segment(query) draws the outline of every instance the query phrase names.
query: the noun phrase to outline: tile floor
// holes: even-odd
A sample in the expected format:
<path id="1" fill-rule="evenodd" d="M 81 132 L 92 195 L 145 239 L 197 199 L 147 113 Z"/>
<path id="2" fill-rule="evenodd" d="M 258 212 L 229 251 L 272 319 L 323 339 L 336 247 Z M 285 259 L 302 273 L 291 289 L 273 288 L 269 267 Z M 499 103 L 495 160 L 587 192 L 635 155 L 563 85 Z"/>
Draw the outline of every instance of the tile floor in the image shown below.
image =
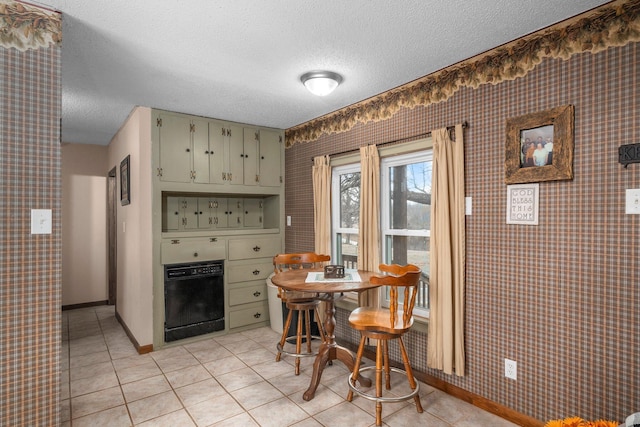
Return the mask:
<path id="1" fill-rule="evenodd" d="M 278 426 L 309 427 L 313 426 L 362 427 L 375 425 L 375 404 L 361 397 L 354 397 L 353 402 L 347 402 L 347 370 L 340 361 L 325 369 L 314 399 L 308 402 L 301 398 L 309 384 L 313 358 L 302 358 L 301 374 L 295 377 L 292 357 L 284 357 L 280 363 L 275 362 L 275 344 L 279 336 L 269 328 L 262 328 L 171 347 L 139 356 L 115 317 L 113 305 L 63 311 L 61 394 L 61 420 L 63 426 L 110 426 L 179 426 Z M 421 383 L 422 414 L 417 413 L 413 401 L 383 405 L 383 425 L 388 426 L 426 425 L 436 427 L 507 426 L 515 425 L 433 388 Z"/>

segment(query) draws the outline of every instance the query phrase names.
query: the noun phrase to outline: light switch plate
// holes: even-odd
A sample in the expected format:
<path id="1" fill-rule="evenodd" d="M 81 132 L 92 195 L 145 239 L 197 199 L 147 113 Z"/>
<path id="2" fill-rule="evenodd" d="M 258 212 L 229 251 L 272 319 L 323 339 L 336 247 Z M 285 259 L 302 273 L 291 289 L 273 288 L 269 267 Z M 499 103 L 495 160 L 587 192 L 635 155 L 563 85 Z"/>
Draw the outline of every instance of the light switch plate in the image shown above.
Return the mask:
<path id="1" fill-rule="evenodd" d="M 52 234 L 52 213 L 51 209 L 31 209 L 31 234 Z"/>
<path id="2" fill-rule="evenodd" d="M 472 197 L 465 197 L 465 215 L 472 215 Z"/>
<path id="3" fill-rule="evenodd" d="M 626 189 L 626 205 L 625 214 L 640 214 L 640 189 Z"/>
<path id="4" fill-rule="evenodd" d="M 291 226 L 292 222 L 291 216 L 287 216 L 286 219 L 286 224 L 287 226 Z"/>

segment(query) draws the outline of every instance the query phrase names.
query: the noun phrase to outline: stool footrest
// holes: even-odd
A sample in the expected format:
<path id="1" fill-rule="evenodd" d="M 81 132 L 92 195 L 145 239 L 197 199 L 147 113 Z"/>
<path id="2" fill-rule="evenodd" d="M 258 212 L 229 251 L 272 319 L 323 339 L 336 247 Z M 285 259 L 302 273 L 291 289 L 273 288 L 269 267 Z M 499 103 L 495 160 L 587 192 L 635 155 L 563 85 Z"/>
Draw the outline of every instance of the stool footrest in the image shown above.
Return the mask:
<path id="1" fill-rule="evenodd" d="M 419 393 L 420 385 L 416 380 L 416 388 L 409 393 L 401 396 L 387 397 L 382 396 L 380 397 L 374 396 L 364 391 L 359 389 L 352 379 L 353 373 L 351 373 L 347 380 L 349 388 L 354 392 L 366 399 L 373 401 L 380 402 L 395 403 L 405 401 L 413 398 Z M 367 366 L 359 369 L 360 374 L 361 372 L 369 370 L 375 370 L 376 366 Z M 389 369 L 393 372 L 400 373 L 406 376 L 406 371 L 392 367 Z M 374 393 L 375 389 L 373 389 Z"/>
<path id="2" fill-rule="evenodd" d="M 286 351 L 278 342 L 277 347 L 278 352 L 286 355 L 298 357 L 306 357 L 315 356 L 319 353 L 317 351 L 309 353 L 307 352 L 301 353 L 297 353 L 294 351 Z M 297 338 L 296 336 L 290 336 L 285 339 L 286 343 L 294 345 Z M 311 339 L 313 341 L 322 341 L 321 337 L 312 334 Z M 306 343 L 306 335 L 303 338 L 303 343 Z"/>

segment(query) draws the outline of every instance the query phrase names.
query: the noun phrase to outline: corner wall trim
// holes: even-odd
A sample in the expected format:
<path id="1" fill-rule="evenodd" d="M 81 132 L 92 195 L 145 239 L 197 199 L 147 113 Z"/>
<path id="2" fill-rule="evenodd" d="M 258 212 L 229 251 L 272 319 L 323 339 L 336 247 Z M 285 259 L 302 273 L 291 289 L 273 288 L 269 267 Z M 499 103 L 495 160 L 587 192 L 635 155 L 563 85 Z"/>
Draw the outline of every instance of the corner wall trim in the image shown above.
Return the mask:
<path id="1" fill-rule="evenodd" d="M 102 300 L 104 301 L 99 301 L 76 304 L 64 305 L 62 307 L 62 311 L 72 310 L 77 309 L 92 307 L 99 306 L 108 305 L 108 301 L 106 300 Z"/>
<path id="2" fill-rule="evenodd" d="M 142 346 L 139 344 L 129 329 L 124 321 L 119 314 L 116 309 L 115 316 L 118 321 L 122 326 L 125 332 L 134 346 L 136 350 L 140 355 L 152 352 L 153 350 L 153 344 L 150 344 Z"/>

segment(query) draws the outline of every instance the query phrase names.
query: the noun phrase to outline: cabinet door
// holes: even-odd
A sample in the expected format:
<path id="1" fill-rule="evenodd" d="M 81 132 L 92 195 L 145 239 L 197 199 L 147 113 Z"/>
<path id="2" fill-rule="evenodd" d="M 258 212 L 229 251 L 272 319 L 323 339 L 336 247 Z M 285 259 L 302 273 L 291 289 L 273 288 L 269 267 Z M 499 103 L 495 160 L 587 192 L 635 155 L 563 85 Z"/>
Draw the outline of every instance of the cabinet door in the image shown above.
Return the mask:
<path id="1" fill-rule="evenodd" d="M 207 198 L 198 198 L 198 229 L 209 229 L 214 227 L 213 222 L 213 212 L 214 212 L 212 199 Z"/>
<path id="2" fill-rule="evenodd" d="M 239 228 L 243 226 L 243 219 L 244 215 L 243 208 L 243 199 L 231 198 L 227 199 L 228 221 L 228 228 Z"/>
<path id="3" fill-rule="evenodd" d="M 191 121 L 191 132 L 193 147 L 193 181 L 199 183 L 209 183 L 209 129 L 208 122 L 204 120 L 195 119 Z"/>
<path id="4" fill-rule="evenodd" d="M 166 220 L 165 229 L 168 231 L 179 230 L 182 222 L 183 214 L 180 209 L 180 198 L 176 197 L 166 197 L 165 214 L 165 222 Z"/>
<path id="5" fill-rule="evenodd" d="M 160 115 L 158 123 L 159 129 L 160 178 L 161 181 L 182 182 L 191 182 L 191 142 L 190 121 L 188 118 L 171 115 Z"/>
<path id="6" fill-rule="evenodd" d="M 260 141 L 259 148 L 260 152 L 259 167 L 259 182 L 260 186 L 278 187 L 282 184 L 281 175 L 281 149 L 282 151 L 281 135 L 279 132 L 270 130 L 260 130 Z"/>
<path id="7" fill-rule="evenodd" d="M 184 209 L 184 229 L 190 230 L 198 228 L 198 220 L 199 216 L 198 203 L 198 197 L 186 197 L 182 199 L 182 205 Z"/>
<path id="8" fill-rule="evenodd" d="M 250 199 L 246 198 L 248 199 L 244 199 L 244 214 L 243 223 L 244 227 L 262 227 L 262 213 L 263 201 L 260 199 Z"/>
<path id="9" fill-rule="evenodd" d="M 244 133 L 243 131 L 244 139 L 243 176 L 244 186 L 257 185 L 259 177 L 258 174 L 258 154 L 259 152 L 258 147 L 260 139 L 259 130 L 248 128 L 244 128 Z"/>
<path id="10" fill-rule="evenodd" d="M 244 157 L 243 136 L 243 128 L 240 126 L 232 124 L 227 124 L 228 134 L 225 147 L 228 147 L 228 152 L 229 154 L 225 169 L 227 170 L 227 180 L 230 184 L 243 185 L 243 161 Z"/>
<path id="11" fill-rule="evenodd" d="M 213 224 L 214 228 L 228 228 L 228 215 L 227 211 L 228 209 L 227 198 L 214 198 L 216 199 L 211 199 L 212 205 Z"/>
<path id="12" fill-rule="evenodd" d="M 227 171 L 225 167 L 228 156 L 226 145 L 228 140 L 227 133 L 228 133 L 228 129 L 223 122 L 209 122 L 209 183 L 222 184 L 226 182 L 226 177 Z"/>

